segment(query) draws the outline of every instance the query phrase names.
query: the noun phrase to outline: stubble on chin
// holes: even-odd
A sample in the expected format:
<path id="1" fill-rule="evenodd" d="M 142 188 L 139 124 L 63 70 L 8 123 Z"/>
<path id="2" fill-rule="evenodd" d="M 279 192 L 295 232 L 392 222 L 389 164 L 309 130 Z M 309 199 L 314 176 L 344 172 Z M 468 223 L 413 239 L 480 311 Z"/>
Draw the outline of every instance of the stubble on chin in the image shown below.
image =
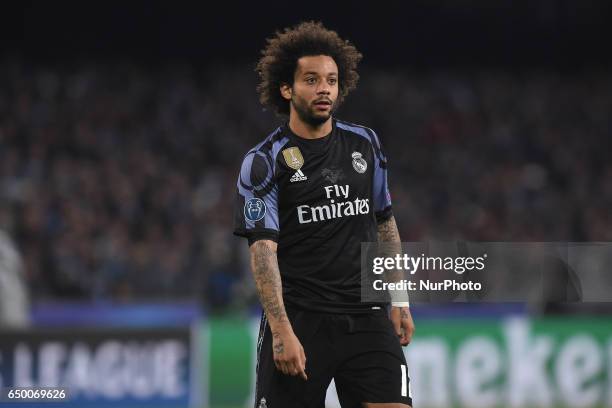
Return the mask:
<path id="1" fill-rule="evenodd" d="M 303 110 L 303 105 L 297 104 L 292 100 L 291 102 L 293 105 L 295 110 L 302 121 L 312 126 L 317 126 L 321 125 L 327 121 L 332 115 L 333 109 L 335 104 L 332 104 L 332 106 L 328 113 L 324 115 L 317 115 L 313 108 L 310 107 L 310 105 L 306 105 L 307 107 Z"/>

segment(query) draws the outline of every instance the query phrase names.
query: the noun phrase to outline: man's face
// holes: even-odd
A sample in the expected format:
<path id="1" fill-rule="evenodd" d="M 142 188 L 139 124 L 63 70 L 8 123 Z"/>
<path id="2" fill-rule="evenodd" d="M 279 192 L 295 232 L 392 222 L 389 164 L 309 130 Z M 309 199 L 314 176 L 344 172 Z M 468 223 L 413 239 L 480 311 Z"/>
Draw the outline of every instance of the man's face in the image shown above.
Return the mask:
<path id="1" fill-rule="evenodd" d="M 293 86 L 285 91 L 290 91 L 290 94 L 283 93 L 285 97 L 289 96 L 294 110 L 302 121 L 311 125 L 319 125 L 327 121 L 330 117 L 334 109 L 338 96 L 338 69 L 334 60 L 328 56 L 321 55 L 319 56 L 306 56 L 299 59 L 295 73 Z"/>

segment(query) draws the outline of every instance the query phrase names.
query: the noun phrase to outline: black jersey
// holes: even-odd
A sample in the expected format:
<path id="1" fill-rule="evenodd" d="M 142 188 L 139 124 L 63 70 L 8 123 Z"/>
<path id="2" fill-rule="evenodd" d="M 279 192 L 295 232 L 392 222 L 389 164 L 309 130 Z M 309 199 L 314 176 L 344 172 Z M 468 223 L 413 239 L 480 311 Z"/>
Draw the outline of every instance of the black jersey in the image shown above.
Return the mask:
<path id="1" fill-rule="evenodd" d="M 247 153 L 243 161 L 237 184 L 238 189 L 235 210 L 235 234 L 249 238 L 249 244 L 260 239 L 269 239 L 278 242 L 277 254 L 283 287 L 283 299 L 286 304 L 300 309 L 337 313 L 370 311 L 374 305 L 361 303 L 360 255 L 362 242 L 377 242 L 377 224 L 390 218 L 392 214 L 387 178 L 387 161 L 377 135 L 368 128 L 333 119 L 331 133 L 319 139 L 304 139 L 294 134 L 286 123 Z"/>

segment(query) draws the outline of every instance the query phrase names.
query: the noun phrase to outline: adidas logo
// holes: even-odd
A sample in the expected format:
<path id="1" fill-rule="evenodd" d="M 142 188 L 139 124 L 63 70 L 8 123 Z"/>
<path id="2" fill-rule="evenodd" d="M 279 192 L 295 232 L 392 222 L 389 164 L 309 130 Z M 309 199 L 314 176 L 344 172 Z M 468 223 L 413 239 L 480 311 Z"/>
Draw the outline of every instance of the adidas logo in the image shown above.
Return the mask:
<path id="1" fill-rule="evenodd" d="M 307 180 L 307 177 L 299 168 L 295 174 L 290 178 L 290 182 L 292 183 L 296 182 L 303 181 Z"/>

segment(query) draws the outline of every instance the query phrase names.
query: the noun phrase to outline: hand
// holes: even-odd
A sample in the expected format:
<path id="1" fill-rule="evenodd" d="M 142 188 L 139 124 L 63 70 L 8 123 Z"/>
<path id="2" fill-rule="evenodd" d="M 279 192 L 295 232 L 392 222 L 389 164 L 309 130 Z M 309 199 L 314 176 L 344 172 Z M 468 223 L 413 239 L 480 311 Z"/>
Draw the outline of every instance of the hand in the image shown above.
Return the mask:
<path id="1" fill-rule="evenodd" d="M 299 375 L 303 380 L 307 380 L 307 376 L 305 372 L 306 358 L 304 350 L 299 340 L 295 335 L 290 325 L 285 325 L 272 331 L 273 339 L 273 349 L 274 361 L 276 368 L 285 374 L 294 376 Z"/>
<path id="2" fill-rule="evenodd" d="M 390 318 L 393 324 L 395 331 L 399 338 L 401 346 L 405 346 L 409 344 L 415 331 L 415 327 L 410 311 L 409 307 L 392 307 L 391 310 Z"/>

